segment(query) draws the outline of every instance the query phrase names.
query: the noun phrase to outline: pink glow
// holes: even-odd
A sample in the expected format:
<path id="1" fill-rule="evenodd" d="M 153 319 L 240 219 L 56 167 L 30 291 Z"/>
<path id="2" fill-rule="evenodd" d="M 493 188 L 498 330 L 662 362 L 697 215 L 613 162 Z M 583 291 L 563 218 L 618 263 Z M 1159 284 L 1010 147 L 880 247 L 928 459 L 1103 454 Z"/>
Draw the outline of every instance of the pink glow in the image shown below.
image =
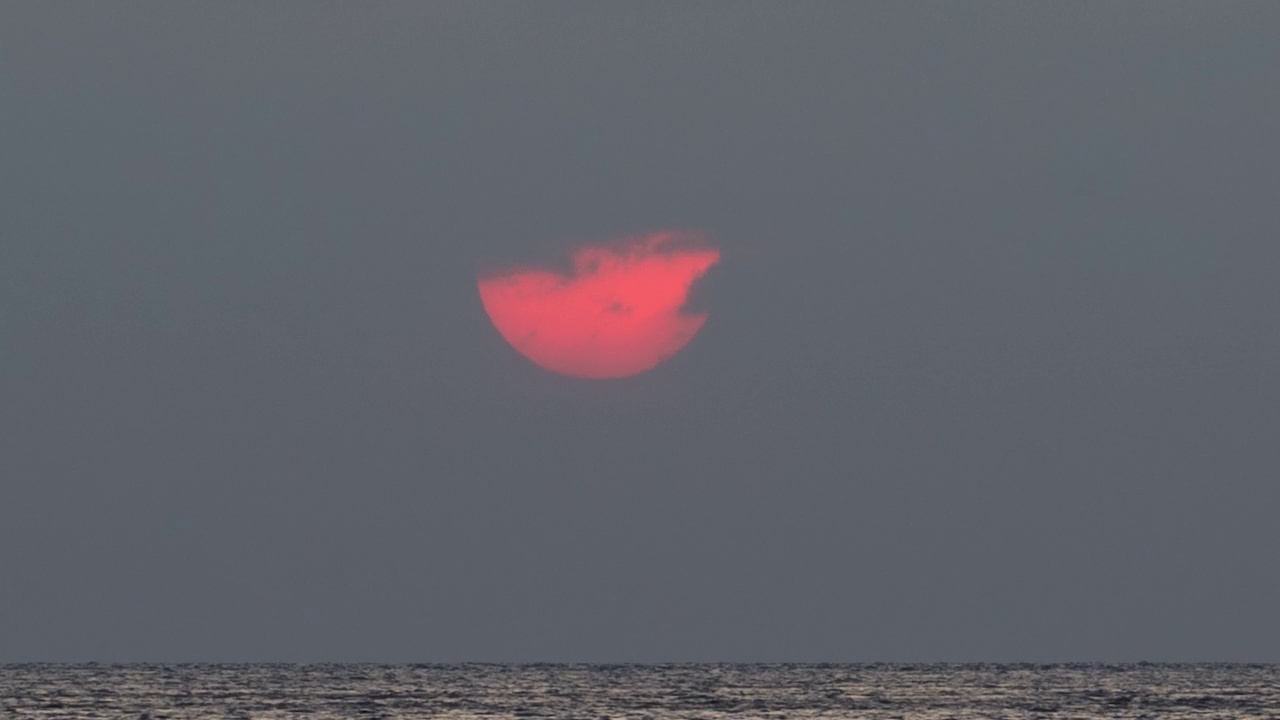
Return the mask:
<path id="1" fill-rule="evenodd" d="M 478 288 L 485 310 L 504 339 L 527 358 L 545 369 L 570 376 L 599 379 L 625 377 L 648 370 L 674 355 L 690 341 L 707 319 L 707 314 L 682 311 L 694 282 L 721 259 L 719 251 L 700 242 L 697 236 L 674 232 L 664 232 L 581 249 L 572 254 L 572 276 L 537 268 L 520 268 L 479 279 Z"/>

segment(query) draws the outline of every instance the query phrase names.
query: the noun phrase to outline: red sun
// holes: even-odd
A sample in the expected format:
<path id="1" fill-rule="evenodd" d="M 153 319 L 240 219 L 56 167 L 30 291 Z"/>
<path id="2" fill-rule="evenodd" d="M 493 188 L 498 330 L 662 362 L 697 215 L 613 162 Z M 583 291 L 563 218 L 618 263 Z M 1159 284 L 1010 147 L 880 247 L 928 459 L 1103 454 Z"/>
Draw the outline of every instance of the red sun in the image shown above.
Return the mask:
<path id="1" fill-rule="evenodd" d="M 720 260 L 720 252 L 689 233 L 666 232 L 582 248 L 571 254 L 572 268 L 570 275 L 538 268 L 519 268 L 478 279 L 479 292 L 484 308 L 502 337 L 529 360 L 546 369 L 569 376 L 598 379 L 631 376 L 650 369 L 674 355 L 688 343 L 704 324 L 708 314 L 684 311 L 693 283 Z"/>

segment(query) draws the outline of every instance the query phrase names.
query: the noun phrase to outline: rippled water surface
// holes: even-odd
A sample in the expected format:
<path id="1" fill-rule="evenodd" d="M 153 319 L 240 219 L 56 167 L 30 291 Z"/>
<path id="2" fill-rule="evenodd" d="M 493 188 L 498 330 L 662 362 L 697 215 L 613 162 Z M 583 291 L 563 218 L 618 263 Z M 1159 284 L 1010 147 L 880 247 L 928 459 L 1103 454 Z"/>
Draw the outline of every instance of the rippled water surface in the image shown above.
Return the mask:
<path id="1" fill-rule="evenodd" d="M 542 665 L 377 666 L 373 665 L 0 665 L 0 718 L 564 718 L 726 718 L 1280 718 L 1280 665 L 1140 665 L 1127 666 L 921 665 L 687 665 L 658 666 Z"/>

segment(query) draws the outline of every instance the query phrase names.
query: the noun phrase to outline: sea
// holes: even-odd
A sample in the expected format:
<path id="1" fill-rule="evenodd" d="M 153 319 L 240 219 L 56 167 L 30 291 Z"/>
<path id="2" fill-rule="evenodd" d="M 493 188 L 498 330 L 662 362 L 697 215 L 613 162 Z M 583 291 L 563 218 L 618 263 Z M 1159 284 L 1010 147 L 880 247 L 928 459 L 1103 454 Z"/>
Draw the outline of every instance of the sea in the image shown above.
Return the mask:
<path id="1" fill-rule="evenodd" d="M 600 719 L 837 718 L 908 719 L 1033 718 L 1078 720 L 1096 718 L 1280 718 L 1280 665 L 1184 664 L 1093 665 L 946 664 L 936 665 L 860 664 L 501 665 L 497 664 L 427 665 L 318 664 L 167 665 L 23 664 L 0 666 L 0 718 L 126 718 L 133 720 L 228 718 L 535 718 Z"/>

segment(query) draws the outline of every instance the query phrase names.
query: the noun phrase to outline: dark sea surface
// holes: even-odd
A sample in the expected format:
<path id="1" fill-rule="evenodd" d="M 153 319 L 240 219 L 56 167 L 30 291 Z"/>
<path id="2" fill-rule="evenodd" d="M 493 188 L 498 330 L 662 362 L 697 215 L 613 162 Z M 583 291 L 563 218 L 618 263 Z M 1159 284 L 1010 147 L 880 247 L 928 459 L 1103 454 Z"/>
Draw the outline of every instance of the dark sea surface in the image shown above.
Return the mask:
<path id="1" fill-rule="evenodd" d="M 62 665 L 0 665 L 0 718 L 571 718 L 995 718 L 1280 718 L 1280 665 L 680 665 L 641 666 L 623 665 Z"/>

